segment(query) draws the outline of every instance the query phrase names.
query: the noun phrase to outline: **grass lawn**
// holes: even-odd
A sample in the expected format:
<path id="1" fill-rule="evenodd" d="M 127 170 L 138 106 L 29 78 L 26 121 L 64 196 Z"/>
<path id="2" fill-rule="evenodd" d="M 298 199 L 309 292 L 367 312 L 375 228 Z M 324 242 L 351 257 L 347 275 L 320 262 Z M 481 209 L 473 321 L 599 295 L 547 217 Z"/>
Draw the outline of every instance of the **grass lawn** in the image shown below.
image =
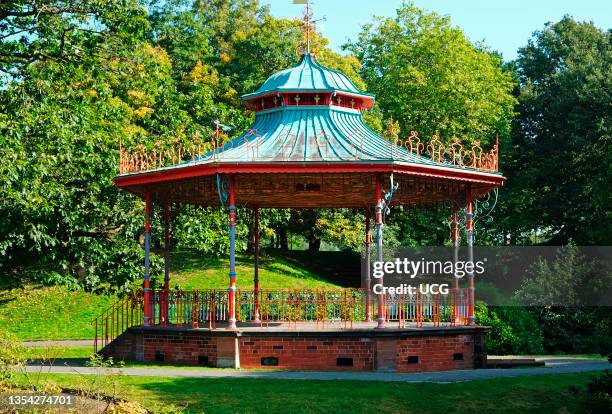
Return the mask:
<path id="1" fill-rule="evenodd" d="M 115 296 L 97 295 L 79 291 L 70 291 L 63 287 L 26 287 L 25 288 L 0 291 L 0 329 L 13 334 L 19 339 L 24 340 L 92 339 L 94 334 L 92 323 L 93 319 L 116 300 Z"/>
<path id="2" fill-rule="evenodd" d="M 177 285 L 182 289 L 226 289 L 228 285 L 229 262 L 227 258 L 217 258 L 204 256 L 192 251 L 174 252 L 171 259 L 172 264 L 171 283 L 172 288 Z M 334 281 L 326 279 L 306 269 L 297 263 L 278 256 L 262 257 L 260 261 L 259 279 L 261 288 L 332 288 L 339 287 Z M 254 261 L 253 257 L 242 255 L 237 255 L 236 259 L 237 287 L 249 289 L 253 287 Z M 359 281 L 359 273 L 355 276 Z M 160 284 L 162 278 L 158 277 Z"/>
<path id="3" fill-rule="evenodd" d="M 70 291 L 63 287 L 44 287 L 27 285 L 23 288 L 0 290 L 0 331 L 6 331 L 15 335 L 21 340 L 44 340 L 91 339 L 94 335 L 92 321 L 118 299 L 114 296 L 96 295 L 81 291 Z M 172 253 L 172 261 L 171 287 L 178 285 L 182 289 L 202 289 L 207 288 L 226 289 L 228 285 L 228 271 L 229 265 L 227 260 L 205 256 L 193 251 Z M 339 286 L 332 281 L 323 278 L 295 262 L 276 256 L 262 258 L 260 262 L 260 287 L 265 288 L 333 288 Z M 238 287 L 252 288 L 253 280 L 253 257 L 238 255 L 236 262 L 238 278 Z M 135 282 L 133 286 L 138 287 L 141 282 Z"/>
<path id="4" fill-rule="evenodd" d="M 80 359 L 87 359 L 94 353 L 93 344 L 90 346 L 79 346 L 61 347 L 57 346 L 45 347 L 26 347 L 26 352 L 22 355 L 31 360 L 42 359 L 46 360 L 63 359 L 71 359 L 75 358 Z"/>
<path id="5" fill-rule="evenodd" d="M 474 412 L 491 413 L 582 413 L 583 396 L 570 394 L 567 388 L 573 385 L 582 386 L 596 373 L 584 374 L 569 374 L 483 380 L 448 384 L 350 381 L 322 381 L 218 378 L 210 379 L 188 378 L 140 377 L 120 377 L 121 396 L 137 400 L 153 411 L 162 411 L 170 405 L 185 408 L 188 413 L 363 413 L 470 413 Z M 64 387 L 73 387 L 84 380 L 73 374 L 47 374 L 49 379 Z"/>

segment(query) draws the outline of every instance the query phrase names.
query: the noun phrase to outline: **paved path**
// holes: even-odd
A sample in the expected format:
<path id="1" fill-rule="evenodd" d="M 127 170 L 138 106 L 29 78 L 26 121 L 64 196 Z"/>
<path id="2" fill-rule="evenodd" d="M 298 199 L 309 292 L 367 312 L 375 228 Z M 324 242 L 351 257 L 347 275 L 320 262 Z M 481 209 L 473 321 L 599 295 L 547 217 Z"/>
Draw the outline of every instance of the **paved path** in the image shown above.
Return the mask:
<path id="1" fill-rule="evenodd" d="M 157 367 L 153 368 L 141 367 L 122 368 L 124 375 L 137 376 L 209 378 L 254 378 L 296 380 L 350 380 L 373 381 L 426 382 L 444 383 L 496 378 L 514 377 L 536 375 L 574 373 L 599 371 L 610 368 L 610 364 L 604 360 L 556 357 L 537 358 L 545 361 L 546 367 L 511 369 L 489 369 L 410 373 L 366 372 L 323 372 L 301 371 L 252 371 L 228 369 L 169 368 Z M 42 372 L 93 374 L 97 372 L 96 368 L 77 366 L 58 365 L 42 368 Z M 31 372 L 37 372 L 41 371 L 41 366 L 30 365 L 26 368 Z M 117 367 L 111 371 L 120 371 Z"/>

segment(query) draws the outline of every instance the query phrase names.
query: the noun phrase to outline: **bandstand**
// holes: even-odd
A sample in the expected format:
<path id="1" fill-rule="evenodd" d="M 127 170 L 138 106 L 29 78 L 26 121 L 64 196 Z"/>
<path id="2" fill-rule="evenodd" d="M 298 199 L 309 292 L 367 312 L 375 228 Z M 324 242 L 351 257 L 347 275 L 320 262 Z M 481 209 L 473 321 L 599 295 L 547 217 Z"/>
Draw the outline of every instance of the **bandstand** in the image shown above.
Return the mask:
<path id="1" fill-rule="evenodd" d="M 127 297 L 96 319 L 96 345 L 103 354 L 127 360 L 154 361 L 223 367 L 335 370 L 373 370 L 418 371 L 482 367 L 487 359 L 484 344 L 486 328 L 474 324 L 474 274 L 467 274 L 465 288 L 456 280 L 451 293 L 444 297 L 425 296 L 404 297 L 372 294 L 368 265 L 361 289 L 269 290 L 259 278 L 259 209 L 280 208 L 308 209 L 323 208 L 363 209 L 365 216 L 365 256 L 368 264 L 374 249 L 378 260 L 382 260 L 384 236 L 384 216 L 389 206 L 452 203 L 453 242 L 458 246 L 458 214 L 464 207 L 468 257 L 473 243 L 472 201 L 499 187 L 505 178 L 498 172 L 498 144 L 485 153 L 477 142 L 465 149 L 457 140 L 445 147 L 437 136 L 423 142 L 415 131 L 403 140 L 383 138 L 368 128 L 361 115 L 374 104 L 374 96 L 359 90 L 345 75 L 321 65 L 307 48 L 298 65 L 272 75 L 256 92 L 243 96 L 244 104 L 256 114 L 253 126 L 228 143 L 218 144 L 223 128 L 219 125 L 211 148 L 200 144 L 152 153 L 121 151 L 119 175 L 115 179 L 116 186 L 146 201 L 144 290 Z M 228 290 L 181 291 L 170 289 L 170 208 L 178 204 L 221 207 L 228 211 L 229 271 Z M 235 270 L 237 208 L 254 210 L 254 280 L 244 280 Z M 158 207 L 165 221 L 165 277 L 162 289 L 151 290 L 149 264 L 151 213 Z"/>

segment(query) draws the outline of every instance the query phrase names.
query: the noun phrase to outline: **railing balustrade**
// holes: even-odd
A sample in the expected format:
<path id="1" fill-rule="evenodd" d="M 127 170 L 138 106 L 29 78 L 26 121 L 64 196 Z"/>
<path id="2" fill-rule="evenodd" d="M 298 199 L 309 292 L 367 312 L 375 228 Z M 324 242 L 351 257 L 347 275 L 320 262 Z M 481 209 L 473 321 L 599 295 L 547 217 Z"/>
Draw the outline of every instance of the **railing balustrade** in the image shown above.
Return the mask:
<path id="1" fill-rule="evenodd" d="M 282 322 L 297 327 L 297 323 L 311 323 L 320 328 L 330 327 L 355 328 L 354 323 L 366 321 L 366 293 L 364 289 L 345 288 L 341 289 L 278 289 L 238 290 L 236 297 L 236 317 L 239 322 L 253 322 L 259 313 L 259 327 L 266 328 Z M 227 322 L 228 308 L 228 295 L 226 290 L 150 290 L 152 325 L 162 326 L 216 329 L 218 323 Z M 444 324 L 453 326 L 467 324 L 468 304 L 467 289 L 452 290 L 448 295 L 421 294 L 385 296 L 383 310 L 385 318 L 389 323 L 400 328 L 407 327 L 407 323 L 414 323 L 416 327 L 423 327 L 426 322 L 435 327 Z M 131 293 L 110 307 L 94 320 L 95 336 L 94 347 L 97 353 L 100 344 L 104 347 L 130 327 L 142 325 L 144 313 L 144 294 L 140 291 Z M 377 296 L 372 293 L 370 307 L 374 321 L 377 316 Z"/>

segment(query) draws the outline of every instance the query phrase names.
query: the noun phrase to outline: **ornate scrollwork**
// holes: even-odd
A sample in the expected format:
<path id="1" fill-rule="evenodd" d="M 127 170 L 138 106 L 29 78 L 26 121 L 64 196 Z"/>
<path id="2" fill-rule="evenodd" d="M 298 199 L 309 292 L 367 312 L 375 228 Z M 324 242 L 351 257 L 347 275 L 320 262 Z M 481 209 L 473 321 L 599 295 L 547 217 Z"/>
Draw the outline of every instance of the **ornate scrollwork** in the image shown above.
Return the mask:
<path id="1" fill-rule="evenodd" d="M 405 142 L 405 146 L 411 154 L 417 155 L 421 155 L 424 149 L 424 144 L 420 140 L 416 131 L 411 131 L 409 138 Z"/>
<path id="2" fill-rule="evenodd" d="M 444 158 L 445 150 L 444 146 L 440 140 L 440 138 L 438 135 L 434 135 L 430 142 L 427 146 L 427 150 L 430 156 L 432 161 L 440 163 L 440 162 L 444 162 Z"/>

